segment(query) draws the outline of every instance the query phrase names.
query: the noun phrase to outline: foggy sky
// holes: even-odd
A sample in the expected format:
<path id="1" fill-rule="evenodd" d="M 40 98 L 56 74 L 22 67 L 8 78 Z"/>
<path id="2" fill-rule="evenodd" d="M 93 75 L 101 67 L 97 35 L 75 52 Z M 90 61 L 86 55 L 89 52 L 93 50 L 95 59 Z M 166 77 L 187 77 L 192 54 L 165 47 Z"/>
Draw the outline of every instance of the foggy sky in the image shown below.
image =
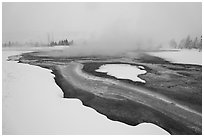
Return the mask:
<path id="1" fill-rule="evenodd" d="M 130 45 L 152 45 L 165 44 L 174 37 L 177 42 L 188 35 L 195 37 L 196 36 L 201 36 L 202 32 L 202 4 L 201 3 L 3 3 L 2 23 L 3 35 L 3 42 L 10 41 L 21 41 L 19 42 L 31 41 L 48 42 L 48 33 L 51 40 L 58 40 L 66 38 L 72 39 L 77 43 L 87 44 L 91 43 L 97 46 L 97 43 L 102 43 L 107 46 L 120 44 L 125 46 Z"/>

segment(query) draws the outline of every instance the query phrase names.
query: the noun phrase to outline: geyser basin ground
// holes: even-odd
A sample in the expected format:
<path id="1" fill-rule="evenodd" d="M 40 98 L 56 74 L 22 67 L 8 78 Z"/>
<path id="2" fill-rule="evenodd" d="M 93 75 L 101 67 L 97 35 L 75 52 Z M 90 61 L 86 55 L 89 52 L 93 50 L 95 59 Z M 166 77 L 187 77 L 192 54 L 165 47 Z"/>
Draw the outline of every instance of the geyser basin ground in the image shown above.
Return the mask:
<path id="1" fill-rule="evenodd" d="M 117 78 L 124 79 L 128 79 L 134 81 L 138 81 L 144 83 L 146 82 L 137 76 L 141 74 L 145 74 L 146 72 L 143 68 L 142 70 L 142 66 L 136 67 L 138 66 L 133 66 L 126 64 L 107 64 L 102 66 L 98 69 L 94 71 L 100 72 L 104 72 L 108 74 L 109 75 L 113 76 Z"/>
<path id="2" fill-rule="evenodd" d="M 57 57 L 57 51 L 55 51 L 53 57 L 50 51 L 48 55 L 46 52 L 39 52 L 24 54 L 18 59 L 20 62 L 40 66 L 46 68 L 51 69 L 55 75 L 55 81 L 60 86 L 64 93 L 64 98 L 79 98 L 83 103 L 83 105 L 93 108 L 98 112 L 108 117 L 109 119 L 119 121 L 131 125 L 138 125 L 139 123 L 148 122 L 156 124 L 172 134 L 201 134 L 202 132 L 202 84 L 201 66 L 197 65 L 177 64 L 171 63 L 163 59 L 142 53 L 138 58 L 122 57 L 100 57 L 102 56 L 94 57 L 89 56 L 87 57 L 69 57 L 61 56 L 61 51 Z M 118 79 L 112 76 L 106 75 L 108 74 L 94 71 L 104 64 L 129 64 L 135 66 L 143 66 L 147 72 L 139 77 L 146 81 L 146 83 L 136 82 L 126 79 Z"/>
<path id="3" fill-rule="evenodd" d="M 124 124 L 120 122 L 112 121 L 106 118 L 105 116 L 98 113 L 93 109 L 88 107 L 83 106 L 81 101 L 78 99 L 71 99 L 63 98 L 63 93 L 60 88 L 56 85 L 50 70 L 46 69 L 36 66 L 25 64 L 18 63 L 13 61 L 6 61 L 8 56 L 17 55 L 26 51 L 20 51 L 16 52 L 10 51 L 3 51 L 3 68 L 2 72 L 3 76 L 2 101 L 2 135 L 31 134 L 99 134 L 155 134 L 157 135 L 170 134 L 158 126 L 150 123 L 142 123 L 136 127 Z"/>

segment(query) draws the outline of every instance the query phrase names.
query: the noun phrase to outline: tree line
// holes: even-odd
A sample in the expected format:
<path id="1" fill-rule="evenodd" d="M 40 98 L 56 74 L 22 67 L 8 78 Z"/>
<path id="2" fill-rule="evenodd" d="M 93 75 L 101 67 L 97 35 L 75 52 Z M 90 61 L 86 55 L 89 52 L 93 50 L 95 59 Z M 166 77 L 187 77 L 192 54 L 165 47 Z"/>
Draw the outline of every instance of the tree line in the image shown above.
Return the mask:
<path id="1" fill-rule="evenodd" d="M 73 45 L 73 40 L 70 40 L 70 41 L 66 39 L 65 40 L 61 40 L 57 42 L 55 41 L 50 42 L 49 44 L 50 46 L 63 45 Z"/>
<path id="2" fill-rule="evenodd" d="M 183 49 L 199 49 L 200 52 L 202 49 L 202 35 L 200 38 L 196 37 L 194 39 L 192 38 L 188 35 L 187 37 L 183 39 L 178 43 L 173 39 L 169 42 L 170 47 L 174 48 Z"/>

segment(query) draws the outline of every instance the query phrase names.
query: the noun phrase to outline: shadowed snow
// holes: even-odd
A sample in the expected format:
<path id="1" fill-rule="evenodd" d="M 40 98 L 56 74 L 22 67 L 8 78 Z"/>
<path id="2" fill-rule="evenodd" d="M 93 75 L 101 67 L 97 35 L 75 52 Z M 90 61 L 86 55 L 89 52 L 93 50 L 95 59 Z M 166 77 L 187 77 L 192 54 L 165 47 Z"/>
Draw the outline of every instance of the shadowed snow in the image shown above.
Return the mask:
<path id="1" fill-rule="evenodd" d="M 142 80 L 142 79 L 138 77 L 138 75 L 143 74 L 147 73 L 146 72 L 145 70 L 140 70 L 145 68 L 142 66 L 138 66 L 140 67 L 133 66 L 126 64 L 105 64 L 107 65 L 103 65 L 98 69 L 94 71 L 101 72 L 107 72 L 107 74 L 113 76 L 117 78 L 124 79 L 128 79 L 133 81 L 137 81 L 145 83 L 145 80 Z"/>

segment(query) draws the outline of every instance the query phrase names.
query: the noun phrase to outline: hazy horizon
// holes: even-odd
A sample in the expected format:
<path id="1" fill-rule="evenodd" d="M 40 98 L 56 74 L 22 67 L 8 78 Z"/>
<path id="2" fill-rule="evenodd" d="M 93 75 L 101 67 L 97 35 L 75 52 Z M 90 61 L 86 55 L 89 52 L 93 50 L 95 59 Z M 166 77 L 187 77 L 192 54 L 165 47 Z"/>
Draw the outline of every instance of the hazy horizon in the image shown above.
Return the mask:
<path id="1" fill-rule="evenodd" d="M 73 39 L 75 43 L 79 43 L 82 45 L 92 45 L 96 47 L 101 44 L 106 47 L 115 46 L 123 48 L 142 46 L 158 46 L 159 44 L 166 45 L 171 39 L 175 39 L 178 43 L 183 38 L 189 35 L 193 37 L 200 37 L 202 34 L 202 2 L 188 3 L 136 3 L 79 3 L 7 3 L 3 2 L 2 10 L 3 10 L 2 16 L 3 42 L 11 41 L 26 42 L 33 41 L 44 42 L 44 43 L 48 42 L 48 34 L 51 40 L 58 40 L 67 38 L 69 39 Z"/>

